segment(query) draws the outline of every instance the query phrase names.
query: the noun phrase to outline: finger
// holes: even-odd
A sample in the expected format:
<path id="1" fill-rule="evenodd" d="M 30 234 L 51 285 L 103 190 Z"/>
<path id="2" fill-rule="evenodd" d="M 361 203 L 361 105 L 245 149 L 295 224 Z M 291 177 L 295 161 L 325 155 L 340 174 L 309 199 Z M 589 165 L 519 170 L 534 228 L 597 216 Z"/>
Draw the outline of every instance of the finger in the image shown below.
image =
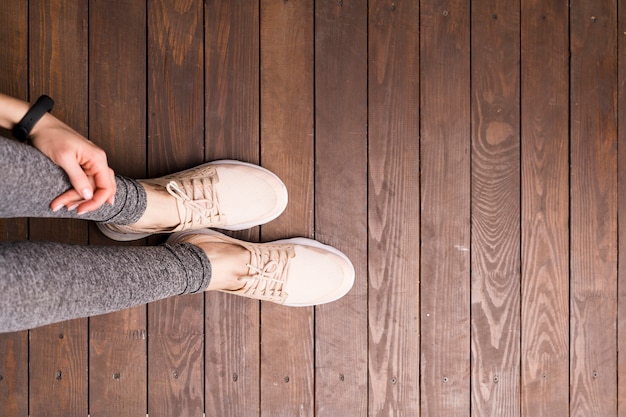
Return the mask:
<path id="1" fill-rule="evenodd" d="M 63 207 L 69 208 L 77 203 L 84 200 L 82 196 L 78 194 L 77 190 L 71 189 L 56 197 L 51 203 L 50 207 L 54 212 L 59 211 Z"/>
<path id="2" fill-rule="evenodd" d="M 99 209 L 106 201 L 111 199 L 115 194 L 116 184 L 113 177 L 111 177 L 112 170 L 108 168 L 103 172 L 99 172 L 92 177 L 95 185 L 95 191 L 91 200 L 81 204 L 78 208 L 78 214 L 82 214 Z"/>
<path id="3" fill-rule="evenodd" d="M 115 175 L 114 171 L 111 168 L 110 172 L 111 180 L 114 185 L 114 188 L 113 193 L 107 201 L 111 206 L 114 206 L 115 202 L 115 197 L 117 186 L 116 182 Z"/>
<path id="4" fill-rule="evenodd" d="M 106 200 L 106 194 L 101 190 L 96 190 L 91 200 L 85 201 L 78 205 L 77 210 L 77 214 L 80 215 L 90 212 L 96 211 L 98 209 L 103 205 Z"/>
<path id="5" fill-rule="evenodd" d="M 73 187 L 85 200 L 90 200 L 93 196 L 93 189 L 86 173 L 85 172 L 75 159 L 69 158 L 65 158 L 59 162 L 59 166 L 66 172 Z"/>

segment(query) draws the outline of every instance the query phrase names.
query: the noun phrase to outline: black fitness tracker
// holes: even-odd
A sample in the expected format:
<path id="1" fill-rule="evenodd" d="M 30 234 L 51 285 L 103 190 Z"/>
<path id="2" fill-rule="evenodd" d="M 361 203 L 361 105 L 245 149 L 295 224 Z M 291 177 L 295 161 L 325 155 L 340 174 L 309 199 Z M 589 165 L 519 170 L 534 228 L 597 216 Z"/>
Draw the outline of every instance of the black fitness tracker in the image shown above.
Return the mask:
<path id="1" fill-rule="evenodd" d="M 30 109 L 17 125 L 15 125 L 12 131 L 12 135 L 17 139 L 23 142 L 27 140 L 33 127 L 42 118 L 44 114 L 52 110 L 54 106 L 54 102 L 48 95 L 42 95 Z"/>

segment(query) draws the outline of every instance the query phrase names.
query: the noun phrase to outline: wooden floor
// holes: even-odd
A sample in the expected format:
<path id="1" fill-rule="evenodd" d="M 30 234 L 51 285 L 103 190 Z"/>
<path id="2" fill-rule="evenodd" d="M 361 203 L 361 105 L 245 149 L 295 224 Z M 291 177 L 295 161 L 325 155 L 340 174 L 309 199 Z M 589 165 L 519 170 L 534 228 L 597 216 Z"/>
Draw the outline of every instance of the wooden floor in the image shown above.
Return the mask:
<path id="1" fill-rule="evenodd" d="M 355 287 L 343 300 L 323 307 L 292 309 L 214 293 L 169 299 L 126 311 L 0 336 L 0 416 L 271 416 L 625 416 L 626 410 L 626 267 L 626 252 L 618 249 L 626 237 L 626 120 L 626 0 L 410 0 L 149 0 L 10 0 L 0 5 L 0 91 L 31 100 L 46 92 L 58 102 L 54 113 L 105 149 L 116 172 L 139 178 L 173 172 L 211 159 L 234 158 L 261 164 L 283 177 L 290 193 L 290 206 L 278 220 L 238 236 L 258 241 L 302 234 L 336 246 L 348 254 L 358 271 Z M 1 239 L 42 239 L 88 244 L 112 244 L 91 225 L 76 221 L 20 220 L 1 223 Z"/>

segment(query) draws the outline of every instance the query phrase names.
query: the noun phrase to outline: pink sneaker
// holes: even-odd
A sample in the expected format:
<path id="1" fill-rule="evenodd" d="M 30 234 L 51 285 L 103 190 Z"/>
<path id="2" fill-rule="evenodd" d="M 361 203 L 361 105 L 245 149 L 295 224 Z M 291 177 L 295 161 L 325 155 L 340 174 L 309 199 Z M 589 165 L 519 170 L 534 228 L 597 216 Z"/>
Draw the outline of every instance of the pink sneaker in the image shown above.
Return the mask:
<path id="1" fill-rule="evenodd" d="M 97 224 L 102 233 L 114 240 L 125 241 L 140 239 L 156 233 L 167 233 L 213 227 L 229 230 L 241 230 L 266 223 L 278 217 L 286 208 L 288 197 L 285 185 L 276 175 L 262 167 L 242 162 L 229 160 L 221 160 L 207 163 L 191 169 L 156 179 L 141 180 L 141 182 L 164 189 L 176 199 L 180 223 L 176 226 L 168 229 L 156 228 L 138 228 L 131 225 Z"/>
<path id="2" fill-rule="evenodd" d="M 352 288 L 355 278 L 355 270 L 349 259 L 339 250 L 310 239 L 297 238 L 264 243 L 251 243 L 235 239 L 209 229 L 181 232 L 172 235 L 168 240 L 168 244 L 190 243 L 196 245 L 204 243 L 227 243 L 242 246 L 250 252 L 250 262 L 246 265 L 249 270 L 249 276 L 242 278 L 243 287 L 237 290 L 224 292 L 260 300 L 269 301 L 287 306 L 312 306 L 334 301 L 342 297 Z"/>

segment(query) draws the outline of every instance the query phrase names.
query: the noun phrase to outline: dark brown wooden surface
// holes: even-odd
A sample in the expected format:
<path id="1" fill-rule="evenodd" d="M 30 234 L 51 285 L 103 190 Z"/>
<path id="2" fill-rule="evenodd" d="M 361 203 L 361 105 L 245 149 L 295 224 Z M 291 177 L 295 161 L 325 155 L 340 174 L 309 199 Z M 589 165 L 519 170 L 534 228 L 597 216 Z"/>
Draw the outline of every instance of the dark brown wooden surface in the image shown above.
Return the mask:
<path id="1" fill-rule="evenodd" d="M 28 100 L 28 4 L 26 0 L 12 2 L 0 9 L 0 39 L 5 45 L 0 62 L 0 91 L 24 100 Z M 28 416 L 28 331 L 12 333 L 0 334 L 0 415 L 7 416 Z M 28 238 L 28 222 L 25 218 L 0 220 L 0 241 L 10 241 Z"/>
<path id="2" fill-rule="evenodd" d="M 367 2 L 351 2 L 317 1 L 315 8 L 315 238 L 340 249 L 352 259 L 359 278 L 350 295 L 337 302 L 316 309 L 315 322 L 315 416 L 338 416 L 350 409 L 355 415 L 363 415 L 367 409 L 367 397 L 361 394 L 367 389 L 367 314 L 367 190 L 367 183 L 363 181 L 367 174 Z M 346 223 L 346 217 L 356 219 Z"/>
<path id="3" fill-rule="evenodd" d="M 419 79 L 419 50 L 415 46 L 419 41 L 419 27 L 413 23 L 419 20 L 419 2 L 403 2 L 393 6 L 385 1 L 377 1 L 370 4 L 369 27 L 369 58 L 368 165 L 369 169 L 368 184 L 369 229 L 368 234 L 368 287 L 363 289 L 368 296 L 369 346 L 369 409 L 376 415 L 417 415 L 420 408 L 420 359 L 415 347 L 420 345 L 418 312 L 419 308 L 419 282 L 416 278 L 420 269 L 420 224 L 416 221 L 407 222 L 406 219 L 419 219 L 420 212 Z M 353 232 L 356 237 L 360 229 Z"/>
<path id="4" fill-rule="evenodd" d="M 616 3 L 606 1 L 575 4 L 570 8 L 570 110 L 571 149 L 570 196 L 570 266 L 570 383 L 571 389 L 570 416 L 602 415 L 611 416 L 617 415 L 617 342 L 616 338 L 617 312 L 617 130 L 616 109 L 617 65 L 616 46 Z"/>
<path id="5" fill-rule="evenodd" d="M 55 107 L 55 114 L 83 135 L 88 135 L 88 12 L 87 3 L 78 1 L 68 2 L 61 0 L 40 0 L 29 2 L 29 60 L 30 98 L 46 93 L 59 102 Z M 29 355 L 29 401 L 30 415 L 66 416 L 71 415 L 84 415 L 88 413 L 88 318 L 83 318 L 36 329 L 30 332 Z M 30 222 L 29 235 L 31 240 L 55 240 L 69 243 L 88 244 L 88 224 L 79 220 L 66 221 L 58 219 L 54 221 L 33 218 Z"/>
<path id="6" fill-rule="evenodd" d="M 626 224 L 623 220 L 626 215 L 626 113 L 618 110 L 626 107 L 626 44 L 623 32 L 617 34 L 618 56 L 617 64 L 618 68 L 618 91 L 617 113 L 618 145 L 618 182 L 617 186 L 618 198 L 618 242 L 626 242 Z M 626 271 L 623 267 L 618 269 L 618 290 L 617 297 L 618 315 L 617 319 L 618 349 L 618 364 L 617 399 L 618 415 L 626 414 L 626 384 L 622 376 L 626 374 Z M 626 27 L 626 3 L 622 0 L 618 2 L 618 19 L 617 23 L 618 31 Z M 620 251 L 618 246 L 618 265 L 626 265 L 626 251 Z"/>
<path id="7" fill-rule="evenodd" d="M 294 236 L 314 237 L 313 215 L 314 205 L 314 65 L 313 31 L 314 15 L 313 1 L 285 2 L 262 0 L 260 4 L 260 39 L 261 49 L 260 54 L 261 100 L 260 104 L 261 126 L 261 163 L 282 178 L 289 192 L 289 207 L 277 220 L 261 227 L 261 239 L 272 240 Z M 314 356 L 314 313 L 312 308 L 306 307 L 292 309 L 266 303 L 261 306 L 260 396 L 261 416 L 292 415 L 313 416 L 315 403 Z"/>
<path id="8" fill-rule="evenodd" d="M 569 208 L 568 177 L 568 79 L 568 2 L 561 0 L 547 2 L 534 0 L 524 0 L 522 4 L 522 62 L 521 119 L 523 136 L 522 151 L 522 243 L 521 370 L 521 411 L 523 416 L 540 416 L 567 415 L 569 411 L 569 353 L 568 304 L 569 244 L 568 221 Z"/>
<path id="9" fill-rule="evenodd" d="M 315 238 L 340 249 L 352 259 L 359 278 L 350 295 L 337 302 L 316 309 L 315 322 L 315 383 L 315 416 L 341 416 L 345 410 L 350 410 L 356 415 L 363 415 L 367 409 L 367 397 L 361 394 L 367 389 L 367 337 L 367 237 L 365 224 L 367 219 L 367 183 L 363 181 L 367 174 L 367 7 L 366 2 L 346 2 L 342 4 L 329 1 L 315 3 L 316 28 L 315 38 Z M 346 217 L 356 219 L 346 223 Z"/>
<path id="10" fill-rule="evenodd" d="M 259 1 L 226 2 L 219 0 L 213 0 L 206 3 L 205 18 L 207 27 L 216 28 L 205 33 L 205 79 L 206 149 L 205 156 L 207 160 L 234 159 L 258 164 L 260 160 L 259 20 Z M 206 336 L 205 357 L 205 415 L 231 417 L 260 415 L 260 392 L 259 388 L 260 372 L 260 303 L 254 300 L 217 293 L 207 293 L 205 297 Z M 259 226 L 246 231 L 233 233 L 237 238 L 254 241 L 259 241 Z"/>
<path id="11" fill-rule="evenodd" d="M 323 307 L 292 309 L 221 294 L 184 296 L 104 316 L 74 320 L 28 331 L 0 335 L 0 416 L 306 416 L 620 416 L 626 404 L 626 285 L 620 241 L 625 242 L 626 147 L 624 140 L 626 3 L 622 0 L 541 1 L 379 0 L 228 1 L 166 0 L 139 2 L 131 0 L 19 0 L 0 5 L 0 91 L 31 101 L 44 92 L 56 98 L 55 114 L 105 149 L 116 172 L 133 177 L 157 176 L 214 159 L 231 158 L 260 164 L 276 172 L 286 182 L 291 199 L 286 213 L 270 224 L 234 234 L 247 240 L 267 240 L 302 235 L 339 247 L 353 260 L 357 273 L 355 288 L 344 299 Z M 0 240 L 42 239 L 85 244 L 114 244 L 85 222 L 13 219 L 0 221 Z M 158 244 L 161 236 L 132 244 Z"/>
<path id="12" fill-rule="evenodd" d="M 420 117 L 420 187 L 421 221 L 420 238 L 421 244 L 420 271 L 406 271 L 420 277 L 420 323 L 421 327 L 420 358 L 421 415 L 430 417 L 447 416 L 467 416 L 470 409 L 470 157 L 471 138 L 470 121 L 470 79 L 469 6 L 467 2 L 453 0 L 444 4 L 434 1 L 420 2 Z M 414 225 L 415 219 L 403 219 L 406 224 Z"/>
<path id="13" fill-rule="evenodd" d="M 476 416 L 493 416 L 512 417 L 519 416 L 520 346 L 520 158 L 520 70 L 519 65 L 520 43 L 520 2 L 507 0 L 491 1 L 472 1 L 471 22 L 471 98 L 472 128 L 471 171 L 471 315 L 472 329 L 482 329 L 472 332 L 472 414 Z"/>
<path id="14" fill-rule="evenodd" d="M 146 142 L 136 138 L 146 138 L 146 8 L 144 4 L 131 0 L 112 3 L 104 0 L 98 0 L 90 2 L 89 15 L 89 89 L 90 93 L 89 112 L 89 137 L 107 152 L 109 163 L 116 172 L 134 178 L 144 178 L 146 174 Z M 89 325 L 89 410 L 91 416 L 124 415 L 141 415 L 147 408 L 147 338 L 146 307 L 138 307 L 91 318 Z M 90 236 L 90 244 L 106 245 L 112 243 L 92 226 Z"/>
<path id="15" fill-rule="evenodd" d="M 204 161 L 204 81 L 203 8 L 201 2 L 181 0 L 159 0 L 147 3 L 148 17 L 148 175 L 152 177 L 189 168 Z M 148 413 L 153 416 L 187 415 L 192 416 L 202 415 L 204 408 L 204 297 L 201 293 L 182 297 L 175 297 L 153 303 L 148 308 Z"/>

